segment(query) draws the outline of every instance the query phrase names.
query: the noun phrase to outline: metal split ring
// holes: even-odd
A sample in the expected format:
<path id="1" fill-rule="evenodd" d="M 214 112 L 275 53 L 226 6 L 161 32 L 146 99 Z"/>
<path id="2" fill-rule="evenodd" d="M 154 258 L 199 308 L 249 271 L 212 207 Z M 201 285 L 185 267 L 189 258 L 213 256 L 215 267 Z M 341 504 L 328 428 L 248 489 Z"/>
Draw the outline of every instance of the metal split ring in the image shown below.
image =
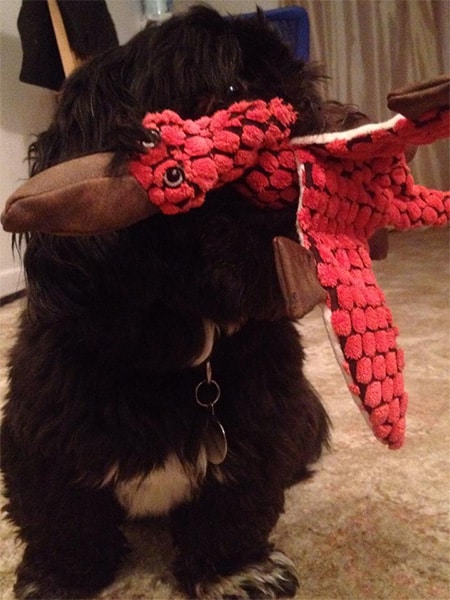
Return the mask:
<path id="1" fill-rule="evenodd" d="M 205 408 L 211 408 L 217 403 L 219 399 L 221 394 L 221 390 L 219 384 L 214 380 L 209 381 L 203 380 L 196 386 L 195 391 L 195 398 L 197 403 L 201 406 Z M 215 396 L 211 401 L 207 403 L 200 400 L 199 395 L 199 391 L 205 386 L 212 386 L 215 390 Z"/>
<path id="2" fill-rule="evenodd" d="M 219 385 L 212 377 L 212 373 L 211 364 L 209 360 L 206 363 L 206 378 L 197 384 L 195 388 L 195 398 L 197 403 L 201 406 L 212 410 L 214 406 L 220 398 L 221 394 L 221 389 Z M 208 402 L 204 402 L 200 399 L 199 394 L 200 390 L 206 386 L 212 386 L 211 390 L 213 395 L 212 400 Z"/>

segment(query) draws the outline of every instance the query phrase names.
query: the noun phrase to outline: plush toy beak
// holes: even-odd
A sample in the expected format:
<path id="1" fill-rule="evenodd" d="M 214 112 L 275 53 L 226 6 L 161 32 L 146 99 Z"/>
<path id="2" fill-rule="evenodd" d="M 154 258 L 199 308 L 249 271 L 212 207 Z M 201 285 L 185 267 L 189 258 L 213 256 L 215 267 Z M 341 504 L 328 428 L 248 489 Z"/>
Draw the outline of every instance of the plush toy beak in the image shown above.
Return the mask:
<path id="1" fill-rule="evenodd" d="M 61 163 L 42 172 L 29 179 L 10 196 L 1 217 L 1 222 L 5 231 L 16 233 L 39 232 L 70 236 L 102 234 L 129 226 L 160 211 L 149 202 L 147 194 L 132 176 L 112 177 L 107 172 L 112 153 L 97 153 Z"/>

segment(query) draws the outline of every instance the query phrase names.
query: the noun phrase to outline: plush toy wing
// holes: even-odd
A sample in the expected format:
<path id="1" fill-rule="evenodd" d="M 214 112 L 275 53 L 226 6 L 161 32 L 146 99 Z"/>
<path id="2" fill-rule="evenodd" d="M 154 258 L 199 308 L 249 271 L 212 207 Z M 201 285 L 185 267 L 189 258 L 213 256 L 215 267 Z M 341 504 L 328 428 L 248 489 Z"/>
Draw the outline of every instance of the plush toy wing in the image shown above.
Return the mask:
<path id="1" fill-rule="evenodd" d="M 404 389 L 402 372 L 404 364 L 403 352 L 396 345 L 397 331 L 383 293 L 375 280 L 369 254 L 368 240 L 378 228 L 391 225 L 401 229 L 448 224 L 450 213 L 450 194 L 425 188 L 414 183 L 404 157 L 404 149 L 408 143 L 424 144 L 449 135 L 449 109 L 440 109 L 427 114 L 414 122 L 399 116 L 384 124 L 363 127 L 347 132 L 293 140 L 301 184 L 298 224 L 302 242 L 315 255 L 319 281 L 328 293 L 327 308 L 324 314 L 339 361 L 349 381 L 350 391 L 366 411 L 376 437 L 395 449 L 403 444 L 407 395 Z"/>
<path id="2" fill-rule="evenodd" d="M 399 114 L 386 123 L 366 125 L 349 131 L 297 138 L 282 146 L 275 156 L 269 149 L 262 150 L 259 164 L 237 183 L 239 189 L 261 207 L 276 208 L 292 202 L 292 197 L 299 195 L 298 228 L 302 244 L 313 252 L 316 262 L 319 281 L 328 294 L 324 314 L 331 342 L 349 385 L 350 391 L 367 416 L 376 437 L 394 449 L 403 445 L 407 402 L 402 373 L 404 362 L 403 352 L 397 346 L 397 331 L 383 293 L 377 283 L 372 269 L 368 241 L 378 229 L 389 226 L 401 229 L 448 224 L 450 214 L 450 194 L 416 185 L 405 160 L 405 149 L 410 145 L 426 144 L 449 135 L 449 78 L 441 78 L 423 85 L 416 85 L 390 95 L 390 106 L 404 110 L 414 121 Z M 298 169 L 298 177 L 291 174 Z"/>

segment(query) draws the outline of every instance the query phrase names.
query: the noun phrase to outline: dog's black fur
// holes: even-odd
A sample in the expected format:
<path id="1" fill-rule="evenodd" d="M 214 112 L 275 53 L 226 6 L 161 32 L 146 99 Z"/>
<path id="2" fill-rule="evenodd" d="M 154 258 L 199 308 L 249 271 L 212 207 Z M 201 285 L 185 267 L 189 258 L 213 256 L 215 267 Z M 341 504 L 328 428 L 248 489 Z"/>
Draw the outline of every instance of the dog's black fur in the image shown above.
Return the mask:
<path id="1" fill-rule="evenodd" d="M 191 479 L 192 493 L 167 511 L 177 555 L 173 570 L 182 589 L 190 596 L 274 597 L 294 594 L 298 582 L 290 562 L 271 548 L 268 537 L 283 509 L 285 488 L 309 476 L 309 468 L 320 456 L 330 431 L 325 410 L 302 373 L 303 351 L 296 327 L 286 318 L 272 255 L 272 237 L 281 234 L 295 239 L 295 208 L 266 212 L 253 208 L 230 186 L 210 194 L 205 206 L 180 217 L 156 216 L 121 231 L 101 236 L 70 238 L 36 234 L 29 236 L 25 257 L 29 300 L 10 362 L 10 387 L 1 433 L 2 464 L 8 499 L 7 511 L 26 546 L 15 589 L 18 598 L 78 598 L 93 594 L 112 581 L 128 547 L 121 526 L 127 514 L 115 491 L 125 481 L 148 474 L 176 456 Z M 316 89 L 318 70 L 294 58 L 261 16 L 254 19 L 224 19 L 207 7 L 197 8 L 139 33 L 127 44 L 91 60 L 70 77 L 63 87 L 54 121 L 31 147 L 32 175 L 66 159 L 103 150 L 114 151 L 117 171 L 144 136 L 140 123 L 144 112 L 170 108 L 191 119 L 212 112 L 238 99 L 283 97 L 299 111 L 293 134 L 318 132 L 327 128 L 327 111 Z M 228 436 L 229 451 L 221 466 L 205 465 L 202 438 L 208 412 L 196 403 L 194 389 L 205 376 L 205 323 L 214 323 L 218 329 L 211 357 L 213 376 L 222 390 L 215 411 Z"/>

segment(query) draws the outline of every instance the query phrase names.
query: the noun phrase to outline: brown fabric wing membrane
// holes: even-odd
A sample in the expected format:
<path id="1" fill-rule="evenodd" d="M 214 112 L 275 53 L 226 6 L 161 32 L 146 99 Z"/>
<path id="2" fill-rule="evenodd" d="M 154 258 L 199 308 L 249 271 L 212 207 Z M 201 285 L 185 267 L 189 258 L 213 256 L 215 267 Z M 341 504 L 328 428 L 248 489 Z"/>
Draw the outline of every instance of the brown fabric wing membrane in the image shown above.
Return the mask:
<path id="1" fill-rule="evenodd" d="M 99 153 L 71 160 L 57 165 L 46 170 L 29 179 L 10 196 L 1 217 L 1 222 L 5 231 L 17 233 L 32 232 L 40 232 L 61 235 L 91 235 L 105 233 L 126 227 L 144 219 L 160 211 L 148 199 L 146 192 L 131 175 L 112 177 L 106 173 L 112 154 L 108 153 Z"/>
<path id="2" fill-rule="evenodd" d="M 325 302 L 327 296 L 326 292 L 319 282 L 316 270 L 316 263 L 311 251 L 307 249 L 300 244 L 282 236 L 278 236 L 273 239 L 273 247 L 277 274 L 279 283 L 285 302 L 287 316 L 291 319 L 299 319 L 311 311 L 317 304 Z"/>
<path id="3" fill-rule="evenodd" d="M 403 115 L 409 119 L 414 120 L 418 118 L 426 112 L 431 109 L 442 107 L 448 107 L 450 104 L 450 77 L 446 75 L 442 75 L 433 79 L 409 85 L 391 92 L 387 97 L 388 108 Z"/>

